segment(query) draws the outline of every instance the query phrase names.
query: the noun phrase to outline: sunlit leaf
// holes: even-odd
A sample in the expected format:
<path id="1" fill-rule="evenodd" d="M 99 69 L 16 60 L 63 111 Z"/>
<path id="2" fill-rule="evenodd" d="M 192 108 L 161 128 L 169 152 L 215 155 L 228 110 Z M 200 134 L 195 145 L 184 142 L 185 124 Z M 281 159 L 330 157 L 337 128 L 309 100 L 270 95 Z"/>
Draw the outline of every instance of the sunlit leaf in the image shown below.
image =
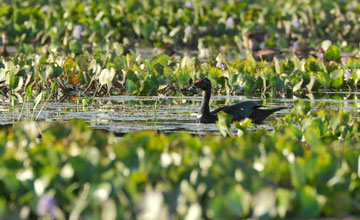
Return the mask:
<path id="1" fill-rule="evenodd" d="M 217 114 L 218 118 L 218 122 L 217 120 L 216 124 L 220 132 L 223 136 L 232 136 L 232 133 L 230 129 L 232 120 L 233 119 L 232 115 L 230 115 L 222 111 Z"/>
<path id="2" fill-rule="evenodd" d="M 326 59 L 330 60 L 334 60 L 334 61 L 339 59 L 341 55 L 340 49 L 335 45 L 330 46 L 325 52 L 325 55 Z"/>
<path id="3" fill-rule="evenodd" d="M 76 65 L 75 60 L 71 58 L 69 58 L 65 60 L 64 63 L 64 71 L 65 73 L 69 73 Z"/>

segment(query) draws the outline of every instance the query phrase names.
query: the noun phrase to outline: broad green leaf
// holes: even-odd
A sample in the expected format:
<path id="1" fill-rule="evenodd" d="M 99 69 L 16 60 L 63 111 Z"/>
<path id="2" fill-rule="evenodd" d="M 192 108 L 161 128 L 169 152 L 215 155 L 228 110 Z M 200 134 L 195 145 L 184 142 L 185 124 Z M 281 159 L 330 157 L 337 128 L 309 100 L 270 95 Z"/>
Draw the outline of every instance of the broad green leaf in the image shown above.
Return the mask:
<path id="1" fill-rule="evenodd" d="M 230 115 L 222 111 L 217 114 L 218 118 L 218 122 L 217 120 L 216 124 L 220 132 L 223 136 L 233 136 L 231 130 L 230 131 L 231 123 L 233 118 L 232 115 Z"/>
<path id="2" fill-rule="evenodd" d="M 328 74 L 324 72 L 318 71 L 320 72 L 316 72 L 316 78 L 320 83 L 321 84 L 325 87 L 330 87 L 330 84 L 331 80 Z"/>
<path id="3" fill-rule="evenodd" d="M 103 69 L 100 74 L 99 77 L 99 82 L 102 86 L 103 85 L 107 84 L 109 88 L 112 86 L 112 81 L 115 75 L 115 69 L 113 68 L 109 69 L 111 70 L 107 69 Z"/>
<path id="4" fill-rule="evenodd" d="M 333 45 L 331 46 L 326 50 L 325 54 L 325 58 L 331 61 L 334 61 L 339 59 L 341 55 L 340 49 L 337 46 Z"/>
<path id="5" fill-rule="evenodd" d="M 71 43 L 70 45 L 70 49 L 73 53 L 77 54 L 81 53 L 83 49 L 82 50 L 83 45 L 80 43 Z"/>
<path id="6" fill-rule="evenodd" d="M 14 91 L 15 87 L 16 89 L 19 83 L 19 77 L 13 74 L 10 75 L 9 86 L 12 91 L 13 89 Z"/>
<path id="7" fill-rule="evenodd" d="M 69 58 L 65 60 L 64 63 L 64 71 L 65 73 L 69 73 L 74 67 L 75 69 L 76 64 L 74 59 L 70 58 Z"/>
<path id="8" fill-rule="evenodd" d="M 43 92 L 40 92 L 35 99 L 33 105 L 33 110 L 34 112 L 37 106 L 40 102 L 42 98 Z"/>
<path id="9" fill-rule="evenodd" d="M 301 77 L 295 85 L 294 87 L 293 85 L 293 92 L 295 92 L 301 89 L 302 83 L 303 85 L 303 80 Z"/>
<path id="10" fill-rule="evenodd" d="M 297 113 L 306 115 L 310 110 L 311 109 L 310 107 L 310 103 L 308 102 L 306 102 L 302 100 L 296 100 L 295 103 L 295 108 Z"/>
<path id="11" fill-rule="evenodd" d="M 328 49 L 332 44 L 333 43 L 329 40 L 324 40 L 321 44 L 321 48 L 325 51 L 329 50 Z"/>
<path id="12" fill-rule="evenodd" d="M 284 218 L 286 215 L 286 214 L 290 212 L 293 207 L 291 206 L 294 195 L 290 190 L 282 188 L 278 188 L 276 191 L 277 203 L 277 211 L 279 215 L 280 218 Z"/>
<path id="13" fill-rule="evenodd" d="M 311 56 L 306 60 L 305 67 L 305 69 L 310 72 L 312 71 L 315 72 L 320 70 L 321 69 L 319 65 L 319 63 L 316 58 L 315 58 Z"/>
<path id="14" fill-rule="evenodd" d="M 360 59 L 356 58 L 350 58 L 347 63 L 348 66 L 353 69 L 358 68 L 359 70 L 360 66 Z"/>
<path id="15" fill-rule="evenodd" d="M 335 70 L 330 73 L 331 85 L 333 88 L 337 89 L 341 88 L 341 87 L 343 83 L 343 77 L 344 71 L 341 69 L 337 69 L 339 70 Z"/>
<path id="16" fill-rule="evenodd" d="M 315 189 L 310 186 L 306 186 L 297 191 L 297 196 L 296 196 L 300 203 L 299 211 L 301 216 L 306 217 L 316 217 L 320 214 L 321 208 L 321 207 L 317 199 L 317 195 Z"/>

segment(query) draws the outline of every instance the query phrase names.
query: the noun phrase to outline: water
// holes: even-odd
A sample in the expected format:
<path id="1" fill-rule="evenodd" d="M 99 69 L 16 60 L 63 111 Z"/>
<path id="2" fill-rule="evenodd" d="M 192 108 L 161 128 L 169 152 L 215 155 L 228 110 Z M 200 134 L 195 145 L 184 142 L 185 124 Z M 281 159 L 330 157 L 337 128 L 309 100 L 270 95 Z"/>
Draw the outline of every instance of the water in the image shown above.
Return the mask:
<path id="1" fill-rule="evenodd" d="M 84 119 L 92 128 L 110 131 L 120 136 L 130 132 L 144 130 L 156 130 L 160 132 L 167 133 L 178 131 L 187 131 L 195 135 L 203 135 L 207 133 L 219 133 L 215 124 L 201 124 L 196 121 L 196 115 L 200 107 L 201 101 L 201 96 L 175 97 L 153 96 L 121 96 L 99 97 L 94 98 L 93 103 L 87 106 L 82 104 L 82 98 L 74 97 L 61 103 L 57 102 L 49 102 L 44 108 L 38 119 L 50 122 L 59 121 L 67 121 L 73 119 Z M 360 94 L 358 93 L 318 93 L 302 100 L 309 101 L 314 111 L 318 108 L 325 108 L 338 110 L 345 109 L 352 112 L 355 117 L 358 117 L 360 103 L 357 98 Z M 211 109 L 214 109 L 223 105 L 236 103 L 248 100 L 253 100 L 270 107 L 285 106 L 289 107 L 293 105 L 294 99 L 279 98 L 262 100 L 258 98 L 248 98 L 241 96 L 212 96 Z M 7 126 L 13 124 L 13 114 L 11 110 L 11 103 L 9 99 L 5 98 L 0 98 L 0 126 Z M 260 127 L 269 130 L 273 129 L 268 123 L 275 118 L 281 118 L 291 110 L 289 108 L 272 114 L 261 126 L 253 126 L 249 129 Z M 16 106 L 15 117 L 16 122 L 21 110 L 22 102 Z M 24 120 L 27 116 L 27 109 L 26 106 L 21 115 Z M 41 103 L 35 112 L 34 117 L 36 117 L 42 105 Z M 30 114 L 32 108 L 30 103 Z"/>

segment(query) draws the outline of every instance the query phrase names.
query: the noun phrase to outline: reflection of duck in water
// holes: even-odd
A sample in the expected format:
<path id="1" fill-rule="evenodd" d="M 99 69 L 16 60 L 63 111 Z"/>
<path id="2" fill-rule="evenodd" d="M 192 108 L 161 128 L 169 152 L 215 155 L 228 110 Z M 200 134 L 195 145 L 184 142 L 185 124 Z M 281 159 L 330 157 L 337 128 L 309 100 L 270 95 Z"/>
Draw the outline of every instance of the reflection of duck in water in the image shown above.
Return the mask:
<path id="1" fill-rule="evenodd" d="M 2 44 L 0 52 L 0 56 L 7 56 L 9 55 L 6 49 L 6 35 L 4 32 L 2 35 Z"/>
<path id="2" fill-rule="evenodd" d="M 274 59 L 273 58 L 281 55 L 281 51 L 277 49 L 273 49 L 265 48 L 265 43 L 267 32 L 263 30 L 257 30 L 259 31 L 255 31 L 247 33 L 245 37 L 245 47 L 250 51 L 253 56 L 257 61 L 262 60 L 270 61 Z"/>
<path id="3" fill-rule="evenodd" d="M 211 95 L 211 83 L 209 79 L 205 78 L 196 81 L 194 85 L 189 89 L 192 90 L 198 88 L 203 89 L 202 97 L 202 101 L 200 111 L 198 117 L 201 123 L 215 123 L 218 119 L 217 115 L 220 111 L 224 111 L 224 112 L 233 116 L 233 121 L 240 121 L 246 118 L 251 118 L 253 123 L 258 124 L 262 123 L 268 116 L 275 112 L 287 108 L 285 107 L 280 107 L 272 109 L 259 109 L 263 106 L 254 101 L 247 101 L 232 105 L 228 106 L 224 106 L 217 109 L 211 112 L 210 113 L 209 106 L 209 102 Z"/>

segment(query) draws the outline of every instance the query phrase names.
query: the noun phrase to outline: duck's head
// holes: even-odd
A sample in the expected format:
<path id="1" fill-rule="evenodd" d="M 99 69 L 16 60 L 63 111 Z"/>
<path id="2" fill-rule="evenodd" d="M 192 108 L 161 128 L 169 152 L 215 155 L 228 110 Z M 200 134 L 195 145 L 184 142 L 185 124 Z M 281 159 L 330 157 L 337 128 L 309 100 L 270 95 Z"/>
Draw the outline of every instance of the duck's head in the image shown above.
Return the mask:
<path id="1" fill-rule="evenodd" d="M 209 79 L 207 78 L 203 78 L 198 80 L 193 84 L 193 86 L 189 88 L 189 90 L 193 90 L 197 88 L 199 88 L 203 90 L 205 90 L 211 88 L 211 83 Z"/>

